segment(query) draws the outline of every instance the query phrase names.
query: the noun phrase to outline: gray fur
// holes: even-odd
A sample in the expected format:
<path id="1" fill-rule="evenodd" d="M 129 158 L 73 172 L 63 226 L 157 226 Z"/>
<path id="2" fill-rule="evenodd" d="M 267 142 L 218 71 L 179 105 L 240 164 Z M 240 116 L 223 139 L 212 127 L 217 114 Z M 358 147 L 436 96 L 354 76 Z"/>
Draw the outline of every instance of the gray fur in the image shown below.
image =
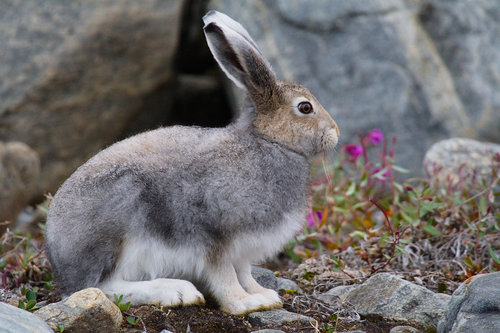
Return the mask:
<path id="1" fill-rule="evenodd" d="M 219 62 L 239 71 L 238 77 L 246 88 L 252 103 L 236 122 L 224 128 L 213 129 L 177 126 L 146 132 L 119 142 L 100 152 L 77 170 L 59 189 L 50 206 L 46 229 L 46 246 L 56 279 L 65 294 L 87 287 L 97 286 L 113 273 L 128 242 L 131 238 L 158 240 L 167 248 L 195 249 L 204 256 L 203 261 L 213 276 L 219 262 L 228 262 L 236 267 L 237 273 L 245 270 L 237 265 L 230 253 L 238 241 L 258 249 L 260 237 L 271 235 L 278 230 L 286 230 L 290 222 L 290 212 L 305 212 L 309 165 L 309 158 L 318 152 L 330 149 L 338 142 L 338 127 L 306 88 L 278 81 L 252 40 L 241 26 L 220 13 L 209 13 L 211 27 L 206 32 L 211 48 Z M 309 100 L 319 109 L 310 115 L 299 115 L 291 103 L 297 98 Z M 180 271 L 164 278 L 184 278 L 194 280 L 198 277 Z M 229 46 L 236 56 L 218 51 Z M 136 279 L 148 279 L 148 272 L 140 272 Z M 289 235 L 284 233 L 279 246 Z M 225 40 L 221 47 L 216 41 Z"/>

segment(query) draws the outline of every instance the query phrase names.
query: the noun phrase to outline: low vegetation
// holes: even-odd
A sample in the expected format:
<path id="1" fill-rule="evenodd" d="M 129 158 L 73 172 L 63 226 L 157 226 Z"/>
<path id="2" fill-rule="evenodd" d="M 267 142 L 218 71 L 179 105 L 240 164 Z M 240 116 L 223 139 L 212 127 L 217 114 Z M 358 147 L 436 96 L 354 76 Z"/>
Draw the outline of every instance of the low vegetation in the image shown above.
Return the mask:
<path id="1" fill-rule="evenodd" d="M 303 232 L 288 244 L 285 252 L 295 263 L 288 267 L 276 267 L 284 275 L 292 273 L 300 281 L 311 281 L 312 285 L 301 285 L 306 293 L 299 296 L 288 290 L 283 294 L 286 309 L 315 317 L 321 324 L 320 331 L 334 332 L 342 318 L 355 318 L 358 314 L 345 308 L 333 308 L 321 303 L 314 297 L 310 297 L 314 292 L 326 290 L 330 285 L 317 277 L 319 271 L 301 267 L 311 259 L 323 266 L 323 271 L 335 272 L 348 280 L 359 281 L 381 271 L 395 272 L 438 292 L 451 293 L 462 281 L 476 274 L 498 271 L 500 267 L 500 213 L 499 196 L 500 154 L 491 155 L 490 172 L 486 174 L 462 168 L 454 175 L 443 176 L 439 167 L 430 168 L 435 173 L 426 178 L 405 178 L 407 170 L 396 165 L 397 157 L 395 153 L 396 139 L 387 140 L 378 129 L 359 136 L 359 142 L 342 146 L 331 162 L 327 158 L 317 159 L 312 179 L 310 209 Z M 0 264 L 1 286 L 6 292 L 3 301 L 8 301 L 31 312 L 48 303 L 59 301 L 59 296 L 53 285 L 50 265 L 43 249 L 43 237 L 44 223 L 20 232 L 7 229 L 0 239 Z M 145 325 L 143 319 L 156 312 L 147 310 L 144 318 L 139 309 L 132 309 L 129 303 L 122 303 L 122 295 L 114 295 L 115 302 L 124 315 L 123 331 L 139 329 Z M 223 322 L 236 319 L 209 309 L 211 316 L 219 316 Z M 49 199 L 36 209 L 43 214 L 47 211 Z M 183 317 L 181 310 L 173 310 L 174 315 Z"/>

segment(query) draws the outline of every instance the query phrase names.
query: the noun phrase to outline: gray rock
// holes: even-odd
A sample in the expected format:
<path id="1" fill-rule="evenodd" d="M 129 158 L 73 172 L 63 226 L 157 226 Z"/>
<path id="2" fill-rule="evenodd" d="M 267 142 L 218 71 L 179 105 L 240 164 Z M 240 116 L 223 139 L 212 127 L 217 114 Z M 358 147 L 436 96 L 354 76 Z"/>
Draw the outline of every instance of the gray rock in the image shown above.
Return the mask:
<path id="1" fill-rule="evenodd" d="M 500 85 L 500 27 L 498 23 L 500 19 L 500 7 L 497 1 L 480 0 L 472 2 L 465 0 L 452 1 L 426 0 L 420 12 L 419 19 L 428 35 L 432 39 L 441 59 L 445 64 L 454 83 L 454 87 L 464 107 L 461 117 L 468 120 L 464 122 L 467 137 L 488 141 L 499 142 L 500 122 L 498 115 L 500 108 L 500 97 L 498 93 Z M 451 134 L 459 136 L 456 132 Z"/>
<path id="2" fill-rule="evenodd" d="M 352 305 L 361 316 L 380 316 L 382 319 L 390 321 L 410 321 L 422 326 L 424 329 L 432 329 L 437 326 L 439 319 L 446 310 L 449 301 L 451 296 L 443 294 L 437 294 L 423 287 L 419 286 L 387 273 L 380 273 L 370 278 L 362 284 L 354 288 L 348 292 L 345 298 L 345 302 Z"/>
<path id="3" fill-rule="evenodd" d="M 276 291 L 278 291 L 278 282 L 276 277 L 272 271 L 268 269 L 263 268 L 256 266 L 252 266 L 251 273 L 254 278 L 259 284 L 265 288 L 272 289 Z"/>
<path id="4" fill-rule="evenodd" d="M 57 330 L 57 325 L 63 326 L 65 331 L 84 332 L 92 333 L 93 332 L 118 332 L 122 323 L 122 315 L 120 310 L 113 302 L 108 299 L 100 289 L 94 288 L 87 288 L 73 294 L 66 299 L 60 302 L 50 304 L 36 311 L 35 314 L 49 324 L 53 330 Z"/>
<path id="5" fill-rule="evenodd" d="M 1 5 L 0 18 L 0 64 L 0 141 L 21 141 L 27 144 L 39 154 L 42 164 L 42 171 L 39 181 L 39 193 L 54 192 L 58 185 L 77 167 L 102 148 L 114 142 L 120 136 L 128 121 L 139 112 L 144 95 L 154 91 L 157 86 L 174 80 L 172 65 L 178 42 L 182 1 L 146 0 L 139 2 L 132 0 L 91 0 L 87 1 L 29 0 L 13 0 Z"/>
<path id="6" fill-rule="evenodd" d="M 422 333 L 424 332 L 420 330 L 410 326 L 396 326 L 391 329 L 389 333 Z"/>
<path id="7" fill-rule="evenodd" d="M 432 178 L 442 184 L 447 185 L 448 178 L 454 182 L 459 180 L 459 174 L 470 183 L 473 177 L 472 177 L 474 170 L 478 173 L 476 181 L 480 182 L 481 178 L 487 179 L 488 183 L 491 179 L 492 173 L 491 167 L 496 165 L 500 169 L 500 144 L 481 142 L 469 139 L 461 138 L 453 138 L 438 142 L 431 147 L 425 155 L 424 164 L 427 174 Z M 500 184 L 497 184 L 497 189 L 500 190 Z M 467 173 L 470 176 L 466 177 Z"/>
<path id="8" fill-rule="evenodd" d="M 7 333 L 53 333 L 52 329 L 41 319 L 35 315 L 27 311 L 18 308 L 11 305 L 0 302 L 0 331 Z"/>
<path id="9" fill-rule="evenodd" d="M 339 332 L 340 333 L 366 333 L 365 331 L 359 330 L 351 330 L 353 331 L 349 331 Z"/>
<path id="10" fill-rule="evenodd" d="M 379 128 L 389 137 L 396 135 L 398 142 L 396 150 L 396 163 L 410 169 L 414 173 L 421 173 L 421 162 L 428 147 L 438 140 L 456 136 L 485 138 L 500 133 L 500 117 L 495 117 L 500 104 L 500 97 L 496 92 L 500 90 L 499 28 L 494 18 L 499 16 L 500 7 L 486 0 L 472 3 L 465 0 L 456 1 L 461 5 L 454 8 L 455 2 L 431 1 L 378 0 L 374 1 L 283 0 L 275 1 L 250 0 L 243 2 L 227 0 L 210 0 L 210 7 L 227 13 L 245 26 L 267 57 L 280 78 L 304 84 L 314 93 L 325 108 L 334 116 L 342 131 L 342 144 L 357 140 L 357 133 Z M 469 39 L 460 44 L 462 34 L 453 24 L 455 15 L 460 17 L 464 26 L 471 25 L 467 30 Z M 464 52 L 468 55 L 465 64 L 459 63 Z M 473 71 L 483 64 L 482 59 L 489 64 L 477 72 Z M 474 102 L 464 102 L 469 95 L 478 99 Z M 480 36 L 474 36 L 476 25 L 480 26 Z M 456 64 L 451 73 L 447 60 Z M 475 79 L 471 87 L 468 78 L 468 73 Z M 231 95 L 237 99 L 234 88 L 230 88 Z M 453 40 L 453 47 L 445 44 Z M 458 79 L 460 90 L 455 89 Z M 481 47 L 473 44 L 479 40 Z M 455 52 L 457 46 L 461 52 Z"/>
<path id="11" fill-rule="evenodd" d="M 250 333 L 284 333 L 283 331 L 274 329 L 263 329 L 261 330 L 253 331 Z"/>
<path id="12" fill-rule="evenodd" d="M 302 289 L 292 280 L 279 277 L 277 277 L 277 290 L 291 290 L 297 293 L 302 293 Z"/>
<path id="13" fill-rule="evenodd" d="M 258 326 L 279 325 L 298 321 L 305 324 L 311 324 L 317 322 L 313 318 L 303 315 L 295 313 L 290 312 L 283 309 L 277 309 L 277 310 L 257 312 L 250 313 L 247 318 L 250 324 L 254 326 Z"/>
<path id="14" fill-rule="evenodd" d="M 345 299 L 349 291 L 356 287 L 353 285 L 349 285 L 347 286 L 339 286 L 335 287 L 320 295 L 318 295 L 318 299 L 322 300 L 328 303 L 335 303 L 338 301 L 342 302 L 346 300 Z"/>
<path id="15" fill-rule="evenodd" d="M 0 141 L 0 222 L 7 220 L 14 222 L 17 215 L 29 202 L 33 197 L 35 193 L 36 185 L 39 180 L 40 170 L 40 160 L 38 154 L 25 144 L 20 142 L 10 142 L 4 143 Z"/>
<path id="16" fill-rule="evenodd" d="M 453 294 L 447 310 L 438 326 L 438 333 L 493 333 L 500 332 L 500 272 L 496 272 L 477 276 L 469 279 L 460 286 Z"/>

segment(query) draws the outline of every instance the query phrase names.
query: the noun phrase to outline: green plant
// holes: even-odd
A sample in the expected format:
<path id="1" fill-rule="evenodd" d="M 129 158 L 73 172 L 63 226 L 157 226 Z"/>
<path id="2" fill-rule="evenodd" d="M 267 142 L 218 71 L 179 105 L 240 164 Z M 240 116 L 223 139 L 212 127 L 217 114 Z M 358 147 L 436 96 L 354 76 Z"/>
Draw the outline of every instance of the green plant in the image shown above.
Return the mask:
<path id="1" fill-rule="evenodd" d="M 37 297 L 36 293 L 40 290 L 36 287 L 27 291 L 24 287 L 22 290 L 22 295 L 25 296 L 21 299 L 19 299 L 18 306 L 20 308 L 28 311 L 33 312 L 39 309 L 39 307 L 35 307 L 37 302 L 36 301 Z"/>
<path id="2" fill-rule="evenodd" d="M 359 136 L 359 143 L 343 146 L 332 163 L 320 162 L 313 175 L 311 208 L 304 233 L 288 245 L 286 252 L 295 262 L 322 254 L 331 254 L 334 265 L 333 269 L 345 272 L 342 258 L 346 252 L 354 253 L 365 264 L 360 267 L 367 275 L 383 270 L 423 270 L 434 271 L 449 279 L 461 280 L 478 273 L 500 270 L 499 207 L 494 204 L 500 193 L 496 192 L 500 171 L 500 154 L 491 155 L 491 173 L 482 176 L 475 170 L 466 172 L 462 166 L 456 176 L 438 181 L 439 168 L 432 169 L 433 174 L 428 178 L 412 178 L 401 181 L 407 171 L 395 164 L 395 137 L 389 143 L 377 129 Z"/>
<path id="3" fill-rule="evenodd" d="M 120 310 L 125 317 L 126 322 L 131 325 L 135 326 L 142 322 L 142 321 L 141 317 L 129 312 L 131 304 L 130 302 L 122 303 L 123 297 L 123 295 L 119 295 L 114 294 L 114 304 L 117 305 Z"/>

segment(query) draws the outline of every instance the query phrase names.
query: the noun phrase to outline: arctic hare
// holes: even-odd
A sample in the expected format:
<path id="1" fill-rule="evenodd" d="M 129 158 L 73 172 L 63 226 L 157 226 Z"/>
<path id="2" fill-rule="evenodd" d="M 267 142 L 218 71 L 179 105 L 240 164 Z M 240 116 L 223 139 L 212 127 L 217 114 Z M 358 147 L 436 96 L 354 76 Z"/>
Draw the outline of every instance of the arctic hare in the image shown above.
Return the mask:
<path id="1" fill-rule="evenodd" d="M 100 152 L 83 165 L 60 187 L 51 204 L 46 229 L 46 245 L 56 280 L 65 295 L 83 288 L 97 286 L 109 295 L 124 295 L 124 300 L 136 304 L 150 303 L 171 306 L 204 303 L 204 297 L 195 286 L 214 297 L 223 311 L 238 314 L 281 307 L 282 303 L 277 293 L 258 284 L 250 274 L 251 263 L 260 261 L 275 254 L 300 229 L 305 217 L 310 157 L 331 150 L 338 142 L 339 132 L 336 123 L 306 88 L 278 80 L 247 31 L 238 23 L 222 13 L 211 11 L 204 16 L 204 30 L 210 50 L 226 75 L 239 87 L 246 90 L 250 102 L 235 122 L 224 128 L 206 128 L 174 126 L 146 132 L 119 142 Z"/>

